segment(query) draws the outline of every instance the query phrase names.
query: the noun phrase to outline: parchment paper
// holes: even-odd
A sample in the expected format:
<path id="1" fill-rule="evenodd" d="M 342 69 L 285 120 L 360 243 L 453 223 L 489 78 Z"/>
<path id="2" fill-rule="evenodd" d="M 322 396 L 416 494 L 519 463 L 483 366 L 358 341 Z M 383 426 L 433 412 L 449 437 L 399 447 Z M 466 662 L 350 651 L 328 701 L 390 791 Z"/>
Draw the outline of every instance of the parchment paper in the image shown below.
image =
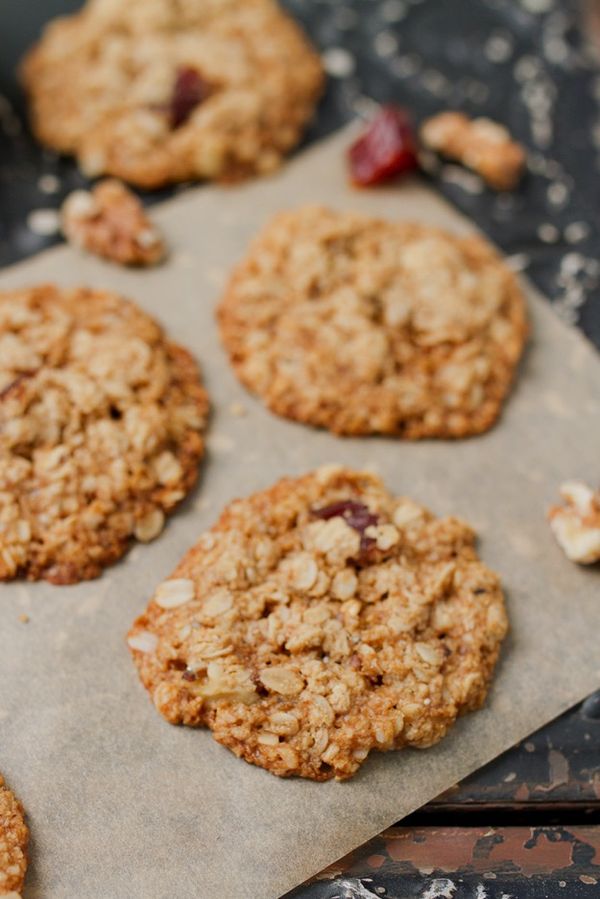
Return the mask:
<path id="1" fill-rule="evenodd" d="M 272 417 L 236 383 L 218 341 L 212 314 L 227 268 L 242 255 L 249 238 L 275 210 L 310 200 L 395 218 L 412 217 L 465 232 L 471 226 L 418 182 L 360 192 L 346 187 L 342 151 L 349 138 L 344 132 L 293 161 L 276 177 L 227 190 L 209 187 L 191 191 L 154 211 L 174 250 L 170 263 L 152 272 L 127 272 L 66 248 L 56 249 L 3 273 L 0 287 L 50 280 L 110 287 L 130 296 L 165 323 L 173 337 L 190 347 L 202 362 L 215 409 L 210 428 L 210 453 L 199 488 L 154 544 L 138 547 L 98 580 L 72 587 L 13 584 L 0 586 L 0 767 L 28 809 L 33 838 L 27 897 L 35 899 L 272 899 L 435 796 L 600 685 L 600 572 L 571 565 L 555 545 L 543 515 L 562 480 L 575 475 L 597 482 L 600 439 L 600 362 L 590 345 L 556 318 L 547 304 L 529 292 L 534 338 L 501 423 L 489 435 L 461 442 L 406 443 L 383 439 L 339 439 Z M 482 557 L 503 575 L 513 627 L 487 708 L 462 720 L 447 739 L 431 750 L 373 755 L 357 777 L 345 784 L 282 780 L 239 760 L 214 742 L 208 732 L 171 727 L 158 716 L 141 686 L 125 646 L 124 633 L 153 590 L 229 499 L 269 485 L 277 477 L 334 461 L 377 468 L 393 491 L 411 494 L 439 514 L 458 513 L 478 527 Z M 229 406 L 242 401 L 249 415 L 236 418 Z"/>

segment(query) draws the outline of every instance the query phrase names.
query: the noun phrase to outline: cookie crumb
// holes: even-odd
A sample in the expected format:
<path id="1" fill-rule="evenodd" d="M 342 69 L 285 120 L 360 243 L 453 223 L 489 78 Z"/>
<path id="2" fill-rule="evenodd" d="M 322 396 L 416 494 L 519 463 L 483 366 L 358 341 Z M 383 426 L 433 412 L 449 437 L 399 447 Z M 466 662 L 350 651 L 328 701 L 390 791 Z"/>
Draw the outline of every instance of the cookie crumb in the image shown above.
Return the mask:
<path id="1" fill-rule="evenodd" d="M 242 403 L 238 402 L 232 402 L 229 408 L 230 413 L 234 416 L 239 417 L 243 417 L 247 415 L 247 409 Z"/>
<path id="2" fill-rule="evenodd" d="M 421 127 L 420 136 L 425 147 L 451 159 L 457 160 L 480 175 L 489 186 L 497 190 L 510 190 L 516 188 L 525 168 L 526 156 L 523 147 L 512 139 L 510 134 L 505 127 L 487 118 L 471 119 L 462 113 L 456 112 L 442 112 L 426 120 Z"/>
<path id="3" fill-rule="evenodd" d="M 20 622 L 25 624 L 29 622 L 30 620 L 29 616 L 25 613 L 21 613 L 23 614 L 20 614 L 18 619 Z"/>
<path id="4" fill-rule="evenodd" d="M 560 492 L 565 504 L 558 506 L 554 506 L 549 510 L 548 519 L 555 537 L 568 559 L 581 564 L 592 564 L 600 561 L 600 490 L 594 491 L 582 481 L 574 480 L 561 484 Z"/>
<path id="5" fill-rule="evenodd" d="M 151 266 L 160 262 L 166 256 L 166 248 L 161 236 L 147 216 L 139 199 L 124 185 L 116 179 L 108 179 L 101 182 L 90 191 L 76 190 L 67 197 L 61 209 L 61 227 L 66 240 L 73 245 L 119 264 L 130 266 Z"/>

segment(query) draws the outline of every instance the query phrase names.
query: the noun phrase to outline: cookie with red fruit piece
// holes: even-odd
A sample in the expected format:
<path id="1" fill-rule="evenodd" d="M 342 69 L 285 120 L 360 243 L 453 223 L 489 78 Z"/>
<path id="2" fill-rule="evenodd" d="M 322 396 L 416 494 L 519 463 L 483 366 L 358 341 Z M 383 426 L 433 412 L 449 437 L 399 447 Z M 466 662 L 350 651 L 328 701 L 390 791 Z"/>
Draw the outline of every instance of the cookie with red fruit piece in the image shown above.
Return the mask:
<path id="1" fill-rule="evenodd" d="M 283 479 L 270 488 L 230 504 L 213 527 L 201 536 L 168 579 L 158 586 L 145 612 L 135 622 L 127 638 L 140 676 L 158 711 L 171 723 L 210 728 L 216 740 L 243 759 L 280 776 L 300 776 L 320 781 L 351 778 L 373 750 L 388 751 L 410 746 L 426 748 L 443 738 L 458 716 L 482 706 L 508 625 L 499 578 L 478 559 L 473 530 L 454 517 L 437 518 L 417 502 L 390 494 L 377 476 L 337 466 L 325 466 L 302 477 Z"/>

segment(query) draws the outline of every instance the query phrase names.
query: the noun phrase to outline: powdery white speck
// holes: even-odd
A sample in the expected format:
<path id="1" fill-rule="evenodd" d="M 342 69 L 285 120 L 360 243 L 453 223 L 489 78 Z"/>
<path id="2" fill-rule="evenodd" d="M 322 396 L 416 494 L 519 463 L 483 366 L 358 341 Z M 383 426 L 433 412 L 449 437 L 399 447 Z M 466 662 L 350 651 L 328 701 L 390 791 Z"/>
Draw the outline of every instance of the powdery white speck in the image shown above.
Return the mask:
<path id="1" fill-rule="evenodd" d="M 574 244 L 584 240 L 589 234 L 590 229 L 588 223 L 581 221 L 577 222 L 573 222 L 566 226 L 564 232 L 564 237 L 567 243 Z"/>
<path id="2" fill-rule="evenodd" d="M 58 177 L 52 174 L 44 174 L 38 180 L 38 187 L 41 192 L 47 194 L 53 194 L 59 191 L 61 183 Z"/>
<path id="3" fill-rule="evenodd" d="M 520 0 L 521 6 L 528 12 L 535 14 L 543 14 L 550 11 L 554 6 L 554 0 Z"/>
<path id="4" fill-rule="evenodd" d="M 389 57 L 394 55 L 398 48 L 398 42 L 394 34 L 388 31 L 383 31 L 376 35 L 374 42 L 374 47 L 378 56 L 383 57 Z"/>
<path id="5" fill-rule="evenodd" d="M 348 51 L 341 47 L 331 47 L 322 54 L 322 62 L 327 73 L 331 76 L 337 78 L 343 78 L 351 76 L 355 69 L 355 60 L 353 55 Z"/>
<path id="6" fill-rule="evenodd" d="M 422 86 L 431 93 L 437 96 L 443 96 L 449 92 L 449 83 L 443 74 L 433 69 L 428 69 L 423 72 L 421 79 Z"/>
<path id="7" fill-rule="evenodd" d="M 569 192 L 567 186 L 561 182 L 555 182 L 550 184 L 547 191 L 547 196 L 550 203 L 554 206 L 560 207 L 565 205 L 569 197 Z"/>
<path id="8" fill-rule="evenodd" d="M 558 241 L 560 237 L 560 233 L 557 227 L 549 223 L 544 223 L 537 228 L 538 237 L 545 243 L 554 243 Z"/>
<path id="9" fill-rule="evenodd" d="M 407 15 L 407 8 L 405 3 L 400 0 L 385 0 L 381 7 L 380 12 L 381 18 L 388 23 L 393 23 L 401 21 Z"/>
<path id="10" fill-rule="evenodd" d="M 27 217 L 27 225 L 30 231 L 40 236 L 49 236 L 58 233 L 60 225 L 58 210 L 42 208 L 31 211 Z"/>
<path id="11" fill-rule="evenodd" d="M 500 63 L 507 61 L 511 57 L 513 50 L 513 43 L 511 38 L 507 35 L 503 33 L 495 33 L 489 38 L 484 47 L 484 52 L 486 56 L 491 62 Z"/>
<path id="12" fill-rule="evenodd" d="M 456 885 L 450 879 L 444 878 L 435 878 L 421 895 L 420 899 L 452 899 L 457 889 Z"/>
<path id="13" fill-rule="evenodd" d="M 484 188 L 482 179 L 476 174 L 454 165 L 443 165 L 441 179 L 447 183 L 453 184 L 461 188 L 467 193 L 474 195 L 481 193 Z"/>

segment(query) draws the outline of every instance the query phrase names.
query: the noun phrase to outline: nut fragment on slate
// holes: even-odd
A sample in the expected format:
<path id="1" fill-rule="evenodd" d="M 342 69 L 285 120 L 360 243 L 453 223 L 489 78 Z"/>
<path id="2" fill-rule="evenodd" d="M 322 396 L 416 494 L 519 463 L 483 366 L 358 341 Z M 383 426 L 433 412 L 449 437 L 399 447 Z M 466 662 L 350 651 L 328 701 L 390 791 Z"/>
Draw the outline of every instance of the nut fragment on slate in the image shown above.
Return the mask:
<path id="1" fill-rule="evenodd" d="M 329 465 L 301 478 L 282 480 L 269 489 L 230 504 L 214 527 L 188 552 L 170 578 L 159 586 L 145 611 L 134 624 L 127 639 L 140 675 L 159 712 L 171 723 L 210 727 L 216 740 L 247 761 L 280 776 L 297 775 L 317 780 L 351 778 L 373 749 L 384 751 L 410 746 L 428 747 L 443 737 L 459 715 L 482 706 L 508 624 L 499 579 L 477 558 L 474 532 L 462 521 L 449 517 L 439 519 L 413 501 L 391 495 L 377 476 Z"/>
<path id="2" fill-rule="evenodd" d="M 81 288 L 66 290 L 47 285 L 0 293 L 0 580 L 23 576 L 65 585 L 99 575 L 103 567 L 122 556 L 134 538 L 146 544 L 160 535 L 169 514 L 193 487 L 204 448 L 203 433 L 209 404 L 195 361 L 185 349 L 171 342 L 157 322 L 131 302 L 111 292 Z"/>
<path id="3" fill-rule="evenodd" d="M 456 112 L 442 112 L 426 120 L 421 127 L 420 136 L 424 146 L 446 157 L 457 161 L 476 172 L 495 190 L 509 190 L 516 187 L 523 173 L 526 159 L 525 152 L 521 145 L 512 140 L 511 135 L 505 127 L 487 118 L 471 119 L 462 113 Z"/>
<path id="4" fill-rule="evenodd" d="M 0 896 L 10 899 L 19 899 L 19 895 L 23 887 L 27 865 L 27 849 L 29 838 L 29 831 L 24 819 L 24 812 L 20 803 L 6 785 L 0 774 Z"/>
<path id="5" fill-rule="evenodd" d="M 568 558 L 572 561 L 583 564 L 591 564 L 600 561 L 600 491 L 594 491 L 581 481 L 567 481 L 561 486 L 560 492 L 565 504 L 558 506 L 553 506 L 548 513 L 549 522 L 556 539 Z"/>
<path id="6" fill-rule="evenodd" d="M 153 266 L 164 258 L 166 250 L 162 237 L 146 214 L 140 200 L 124 185 L 115 179 L 108 179 L 101 182 L 90 191 L 76 190 L 67 197 L 61 209 L 61 228 L 68 242 L 97 255 L 123 265 L 138 266 Z"/>

